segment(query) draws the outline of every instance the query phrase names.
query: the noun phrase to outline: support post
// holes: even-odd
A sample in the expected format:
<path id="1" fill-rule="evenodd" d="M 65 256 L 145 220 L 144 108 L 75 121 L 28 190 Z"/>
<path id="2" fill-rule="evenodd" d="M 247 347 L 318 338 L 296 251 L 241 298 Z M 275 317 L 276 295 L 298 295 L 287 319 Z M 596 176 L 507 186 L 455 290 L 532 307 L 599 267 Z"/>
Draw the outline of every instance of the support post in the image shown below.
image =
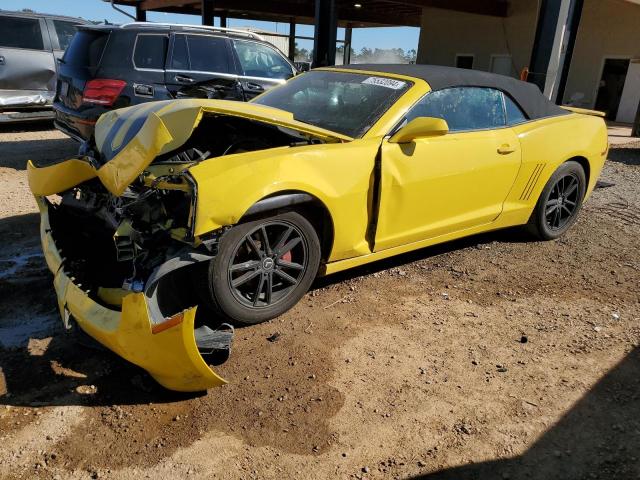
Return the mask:
<path id="1" fill-rule="evenodd" d="M 313 67 L 331 66 L 335 64 L 337 32 L 337 12 L 335 0 L 315 0 L 315 17 L 314 21 L 315 27 L 314 36 Z"/>
<path id="2" fill-rule="evenodd" d="M 560 67 L 560 79 L 558 85 L 556 98 L 554 100 L 559 104 L 564 103 L 564 96 L 572 59 L 574 49 L 583 8 L 584 0 L 574 0 L 571 4 L 569 11 L 567 29 L 568 29 L 566 46 Z"/>
<path id="3" fill-rule="evenodd" d="M 632 137 L 640 137 L 640 101 L 637 110 L 635 119 L 631 134 Z"/>
<path id="4" fill-rule="evenodd" d="M 348 23 L 345 29 L 345 36 L 343 56 L 343 64 L 346 65 L 350 64 L 351 55 L 352 35 L 352 24 Z"/>
<path id="5" fill-rule="evenodd" d="M 136 21 L 142 22 L 146 22 L 147 20 L 146 10 L 143 10 L 142 7 L 141 2 L 137 2 L 135 7 L 136 9 L 135 13 Z"/>
<path id="6" fill-rule="evenodd" d="M 213 26 L 214 22 L 214 0 L 201 0 L 201 7 L 202 25 Z"/>
<path id="7" fill-rule="evenodd" d="M 291 17 L 289 24 L 288 53 L 288 57 L 292 62 L 295 61 L 295 45 L 296 27 L 295 18 Z"/>
<path id="8" fill-rule="evenodd" d="M 227 13 L 226 11 L 222 13 L 220 17 L 220 27 L 223 28 L 227 28 Z"/>
<path id="9" fill-rule="evenodd" d="M 541 0 L 534 44 L 530 63 L 528 80 L 538 86 L 545 95 L 552 101 L 560 103 L 562 102 L 581 15 L 584 0 Z"/>

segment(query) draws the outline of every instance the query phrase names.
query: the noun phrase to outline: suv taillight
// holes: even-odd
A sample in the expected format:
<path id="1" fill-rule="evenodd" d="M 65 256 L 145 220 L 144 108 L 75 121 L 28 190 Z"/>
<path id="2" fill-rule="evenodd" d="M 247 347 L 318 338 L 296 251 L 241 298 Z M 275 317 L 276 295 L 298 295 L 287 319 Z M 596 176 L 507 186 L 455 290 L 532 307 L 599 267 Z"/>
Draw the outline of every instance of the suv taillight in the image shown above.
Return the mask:
<path id="1" fill-rule="evenodd" d="M 87 82 L 83 94 L 83 103 L 99 104 L 100 105 L 111 106 L 120 94 L 126 85 L 126 82 L 122 80 L 106 79 L 94 79 Z"/>

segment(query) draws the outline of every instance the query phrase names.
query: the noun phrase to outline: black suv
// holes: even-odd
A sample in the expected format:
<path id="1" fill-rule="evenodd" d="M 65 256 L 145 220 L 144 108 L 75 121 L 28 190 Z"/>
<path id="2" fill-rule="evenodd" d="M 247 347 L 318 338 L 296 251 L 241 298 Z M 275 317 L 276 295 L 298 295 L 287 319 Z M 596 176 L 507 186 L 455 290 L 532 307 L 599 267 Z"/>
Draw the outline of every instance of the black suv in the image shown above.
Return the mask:
<path id="1" fill-rule="evenodd" d="M 284 82 L 297 73 L 296 68 L 280 51 L 256 34 L 239 30 L 187 25 L 144 23 L 120 25 L 81 26 L 60 62 L 54 107 L 56 127 L 79 141 L 91 140 L 96 120 L 105 111 L 149 101 L 189 97 L 249 100 L 261 92 Z"/>

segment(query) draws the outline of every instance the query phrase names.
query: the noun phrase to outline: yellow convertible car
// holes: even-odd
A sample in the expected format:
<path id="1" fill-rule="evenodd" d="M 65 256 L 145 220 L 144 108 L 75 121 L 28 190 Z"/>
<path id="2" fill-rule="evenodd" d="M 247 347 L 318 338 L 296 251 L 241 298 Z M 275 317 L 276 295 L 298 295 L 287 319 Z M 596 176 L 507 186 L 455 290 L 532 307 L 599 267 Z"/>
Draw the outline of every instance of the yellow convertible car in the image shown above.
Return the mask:
<path id="1" fill-rule="evenodd" d="M 212 355 L 229 348 L 231 333 L 220 324 L 252 324 L 276 317 L 295 305 L 317 277 L 452 239 L 510 226 L 527 225 L 540 239 L 557 239 L 573 224 L 584 200 L 589 196 L 602 169 L 608 148 L 606 127 L 598 112 L 561 108 L 549 102 L 533 85 L 502 76 L 476 71 L 421 65 L 359 65 L 315 70 L 298 76 L 248 103 L 197 99 L 146 103 L 104 114 L 95 128 L 95 148 L 84 157 L 38 166 L 28 163 L 29 184 L 41 210 L 41 235 L 45 257 L 53 274 L 61 314 L 67 328 L 75 325 L 121 356 L 142 367 L 167 388 L 187 391 L 202 390 L 225 382 L 211 369 Z"/>

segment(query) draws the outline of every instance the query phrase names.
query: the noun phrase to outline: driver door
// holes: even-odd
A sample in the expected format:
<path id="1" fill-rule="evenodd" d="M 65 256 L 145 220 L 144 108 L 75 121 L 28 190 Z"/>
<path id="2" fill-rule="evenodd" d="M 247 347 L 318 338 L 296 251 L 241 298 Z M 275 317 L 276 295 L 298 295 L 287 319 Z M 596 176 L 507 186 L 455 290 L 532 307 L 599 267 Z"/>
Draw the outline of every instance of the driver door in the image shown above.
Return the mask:
<path id="1" fill-rule="evenodd" d="M 407 113 L 406 122 L 420 116 L 445 118 L 451 131 L 444 136 L 421 138 L 405 144 L 392 143 L 384 139 L 381 152 L 381 176 L 379 212 L 374 252 L 467 229 L 494 221 L 500 214 L 505 200 L 516 178 L 521 162 L 520 144 L 516 134 L 507 125 L 503 94 L 499 90 L 471 87 L 457 87 L 429 93 Z"/>

